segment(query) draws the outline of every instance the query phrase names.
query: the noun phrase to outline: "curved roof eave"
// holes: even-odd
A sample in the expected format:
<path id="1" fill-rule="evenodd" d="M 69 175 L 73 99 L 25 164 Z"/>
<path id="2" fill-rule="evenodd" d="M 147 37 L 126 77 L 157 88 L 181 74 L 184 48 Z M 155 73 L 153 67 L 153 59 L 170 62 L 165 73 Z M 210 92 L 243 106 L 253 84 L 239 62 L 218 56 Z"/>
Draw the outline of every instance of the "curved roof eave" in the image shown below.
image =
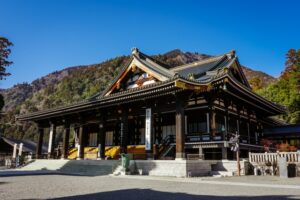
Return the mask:
<path id="1" fill-rule="evenodd" d="M 233 83 L 242 90 L 247 93 L 254 98 L 258 99 L 263 102 L 269 106 L 273 108 L 274 111 L 275 109 L 278 114 L 282 114 L 286 113 L 286 109 L 280 105 L 278 105 L 270 101 L 259 95 L 255 93 L 247 87 L 239 83 L 234 77 L 229 74 L 227 76 L 232 82 Z"/>

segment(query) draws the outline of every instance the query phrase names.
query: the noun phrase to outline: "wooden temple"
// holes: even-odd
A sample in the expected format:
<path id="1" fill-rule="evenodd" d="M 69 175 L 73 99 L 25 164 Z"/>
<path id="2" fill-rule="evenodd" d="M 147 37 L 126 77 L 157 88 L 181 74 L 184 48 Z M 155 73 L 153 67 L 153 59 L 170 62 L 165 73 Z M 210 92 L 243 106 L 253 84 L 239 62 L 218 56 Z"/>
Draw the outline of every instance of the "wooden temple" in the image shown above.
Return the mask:
<path id="1" fill-rule="evenodd" d="M 38 132 L 39 138 L 37 152 L 37 156 L 41 155 L 41 152 L 45 130 L 50 130 L 48 150 L 49 158 L 53 157 L 53 151 L 55 144 L 56 127 L 60 126 L 64 127 L 61 158 L 68 158 L 70 151 L 75 149 L 77 159 L 87 159 L 86 150 L 89 146 L 98 150 L 95 158 L 104 159 L 108 150 L 118 148 L 120 153 L 132 152 L 135 159 L 185 159 L 190 155 L 198 155 L 204 159 L 233 159 L 234 155 L 230 150 L 231 145 L 230 138 L 237 132 L 240 136 L 241 157 L 247 157 L 249 151 L 260 151 L 264 148 L 259 143 L 264 128 L 271 127 L 277 123 L 269 117 L 285 113 L 285 109 L 281 106 L 269 101 L 253 92 L 243 72 L 235 51 L 188 64 L 172 68 L 155 60 L 141 52 L 137 48 L 133 48 L 130 60 L 122 68 L 117 76 L 105 90 L 89 99 L 72 105 L 20 115 L 16 117 L 18 121 L 33 121 L 39 126 Z M 129 149 L 138 146 L 142 148 L 138 153 Z"/>

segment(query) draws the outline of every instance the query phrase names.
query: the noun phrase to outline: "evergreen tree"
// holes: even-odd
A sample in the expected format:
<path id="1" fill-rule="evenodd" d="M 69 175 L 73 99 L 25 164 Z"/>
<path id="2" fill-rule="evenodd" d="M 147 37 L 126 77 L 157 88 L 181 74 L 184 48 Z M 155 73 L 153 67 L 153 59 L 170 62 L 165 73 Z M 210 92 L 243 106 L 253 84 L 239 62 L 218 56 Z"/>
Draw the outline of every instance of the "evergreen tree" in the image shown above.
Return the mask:
<path id="1" fill-rule="evenodd" d="M 10 73 L 7 73 L 6 69 L 10 64 L 11 66 L 12 62 L 8 60 L 8 57 L 11 52 L 10 46 L 14 45 L 9 41 L 9 40 L 5 38 L 0 36 L 0 80 L 3 80 L 5 77 L 10 75 Z M 4 104 L 4 100 L 2 95 L 0 93 L 0 110 L 3 108 Z"/>

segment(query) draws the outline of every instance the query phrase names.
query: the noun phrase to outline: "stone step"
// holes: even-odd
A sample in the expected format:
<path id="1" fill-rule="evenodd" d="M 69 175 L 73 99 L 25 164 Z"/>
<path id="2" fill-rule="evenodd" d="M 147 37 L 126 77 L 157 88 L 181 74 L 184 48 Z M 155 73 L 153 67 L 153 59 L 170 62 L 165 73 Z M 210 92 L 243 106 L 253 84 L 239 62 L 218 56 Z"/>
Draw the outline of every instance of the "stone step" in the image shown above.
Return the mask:
<path id="1" fill-rule="evenodd" d="M 35 160 L 35 161 L 22 168 L 21 168 L 17 170 L 26 171 L 48 170 L 64 173 L 70 174 L 91 175 L 107 175 L 112 173 L 114 169 L 118 166 L 120 162 L 117 160 Z"/>

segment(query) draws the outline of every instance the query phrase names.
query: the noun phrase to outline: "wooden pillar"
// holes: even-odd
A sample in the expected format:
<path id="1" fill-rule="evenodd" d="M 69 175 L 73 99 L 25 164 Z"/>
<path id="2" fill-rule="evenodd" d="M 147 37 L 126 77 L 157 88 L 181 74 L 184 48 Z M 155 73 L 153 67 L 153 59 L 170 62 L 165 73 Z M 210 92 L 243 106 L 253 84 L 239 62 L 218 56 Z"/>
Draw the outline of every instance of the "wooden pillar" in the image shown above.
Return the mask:
<path id="1" fill-rule="evenodd" d="M 176 159 L 185 159 L 185 148 L 184 150 L 185 144 L 185 132 L 184 134 L 185 128 L 185 123 L 184 106 L 184 102 L 181 97 L 177 95 L 176 98 L 176 116 L 175 120 L 176 124 Z"/>
<path id="2" fill-rule="evenodd" d="M 53 123 L 51 123 L 50 126 L 49 138 L 48 149 L 48 159 L 53 158 L 54 158 L 54 149 L 56 133 L 56 125 Z"/>
<path id="3" fill-rule="evenodd" d="M 225 131 L 223 140 L 226 141 L 230 138 L 228 136 L 229 128 L 229 113 L 228 109 L 229 105 L 229 100 L 228 102 L 227 98 L 224 98 L 225 114 L 225 118 L 224 116 L 225 122 Z"/>
<path id="4" fill-rule="evenodd" d="M 207 133 L 210 134 L 210 115 L 208 111 L 206 114 L 206 121 Z"/>
<path id="5" fill-rule="evenodd" d="M 228 136 L 229 128 L 229 113 L 228 109 L 229 105 L 229 101 L 226 96 L 224 99 L 225 113 L 224 119 L 225 123 L 225 130 L 223 136 L 224 146 L 222 148 L 222 159 L 227 160 L 228 158 L 228 144 L 227 140 L 228 141 L 230 137 Z"/>
<path id="6" fill-rule="evenodd" d="M 36 149 L 36 159 L 38 159 L 42 158 L 42 149 L 44 134 L 44 128 L 42 126 L 38 125 L 38 141 Z"/>
<path id="7" fill-rule="evenodd" d="M 158 142 L 158 144 L 160 144 L 162 140 L 162 128 L 161 124 L 162 125 L 161 119 L 161 115 L 162 114 L 158 113 L 157 117 L 156 128 L 156 132 L 155 130 L 157 140 Z"/>
<path id="8" fill-rule="evenodd" d="M 84 144 L 85 146 L 84 141 L 84 128 L 82 124 L 80 124 L 79 131 L 79 140 L 78 153 L 78 157 L 77 159 L 79 160 L 84 158 Z"/>
<path id="9" fill-rule="evenodd" d="M 98 144 L 100 144 L 100 150 L 99 159 L 105 159 L 105 147 L 106 133 L 106 129 L 105 129 L 106 127 L 105 118 L 102 116 L 100 120 L 98 136 Z"/>
<path id="10" fill-rule="evenodd" d="M 210 113 L 209 117 L 210 115 L 210 122 L 209 120 L 210 124 L 210 128 L 211 138 L 213 141 L 215 134 L 216 136 L 216 114 L 214 109 L 213 106 L 208 109 L 210 109 L 209 113 Z"/>
<path id="11" fill-rule="evenodd" d="M 240 113 L 240 109 L 237 105 L 237 112 L 238 116 L 237 123 L 237 132 L 239 136 L 240 134 L 240 126 L 241 118 Z"/>
<path id="12" fill-rule="evenodd" d="M 121 145 L 121 153 L 127 153 L 127 145 L 128 137 L 127 139 L 128 135 L 128 113 L 127 109 L 123 109 L 122 111 L 120 127 L 120 131 Z"/>
<path id="13" fill-rule="evenodd" d="M 137 117 L 135 117 L 135 145 L 141 144 L 140 143 L 140 136 L 141 134 L 139 128 L 140 130 L 140 119 Z"/>
<path id="14" fill-rule="evenodd" d="M 249 114 L 248 115 L 247 129 L 248 135 L 248 144 L 252 143 L 251 142 L 251 134 L 250 130 L 251 122 Z M 247 114 L 249 111 L 250 110 L 247 110 Z"/>
<path id="15" fill-rule="evenodd" d="M 65 159 L 67 159 L 68 158 L 69 144 L 70 127 L 70 124 L 66 122 L 65 122 L 64 126 L 63 139 L 63 148 L 62 157 L 60 158 Z"/>

